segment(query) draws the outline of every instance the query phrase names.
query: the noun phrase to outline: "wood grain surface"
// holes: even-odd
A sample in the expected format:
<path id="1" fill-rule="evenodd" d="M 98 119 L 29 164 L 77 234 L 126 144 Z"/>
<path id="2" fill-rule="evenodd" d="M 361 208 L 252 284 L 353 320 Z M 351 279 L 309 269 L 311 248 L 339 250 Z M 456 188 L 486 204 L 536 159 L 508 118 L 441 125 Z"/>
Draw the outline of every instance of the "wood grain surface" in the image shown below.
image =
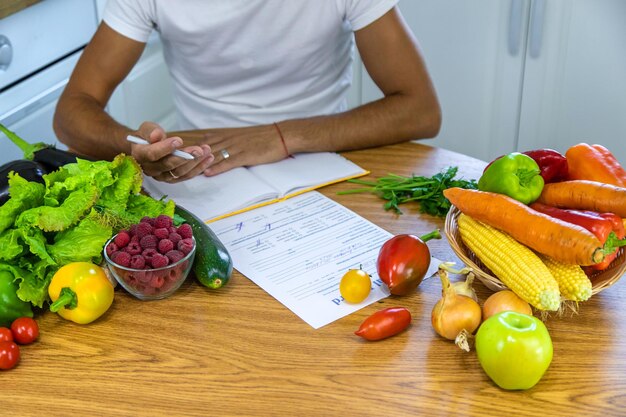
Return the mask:
<path id="1" fill-rule="evenodd" d="M 139 301 L 118 288 L 113 306 L 101 319 L 87 326 L 76 325 L 48 312 L 37 316 L 41 331 L 40 341 L 22 348 L 22 362 L 13 370 L 0 372 L 0 416 L 411 416 L 626 416 L 626 325 L 622 316 L 626 310 L 626 284 L 619 282 L 580 305 L 579 314 L 548 318 L 546 323 L 553 339 L 554 359 L 543 379 L 530 391 L 510 392 L 497 388 L 482 371 L 474 351 L 466 354 L 450 342 L 437 336 L 430 326 L 430 312 L 442 293 L 438 279 L 426 279 L 411 296 L 387 298 L 315 331 L 311 327 L 237 271 L 228 286 L 219 290 L 207 290 L 191 278 L 169 299 L 149 302 Z M 410 143 L 344 154 L 371 173 L 371 179 L 388 173 L 430 175 L 455 165 L 464 178 L 478 178 L 485 163 L 459 154 L 422 145 Z M 324 188 L 323 193 L 394 234 L 405 233 L 423 234 L 437 227 L 443 229 L 443 220 L 420 214 L 416 205 L 406 205 L 403 216 L 382 210 L 383 200 L 371 194 L 337 195 L 337 191 L 353 188 L 353 184 L 344 183 Z M 381 342 L 367 342 L 352 334 L 366 317 L 383 307 L 406 306 L 413 315 L 413 323 L 404 333 Z M 428 242 L 433 256 L 446 261 L 458 261 L 445 239 Z M 482 302 L 492 292 L 478 282 L 475 287 Z"/>

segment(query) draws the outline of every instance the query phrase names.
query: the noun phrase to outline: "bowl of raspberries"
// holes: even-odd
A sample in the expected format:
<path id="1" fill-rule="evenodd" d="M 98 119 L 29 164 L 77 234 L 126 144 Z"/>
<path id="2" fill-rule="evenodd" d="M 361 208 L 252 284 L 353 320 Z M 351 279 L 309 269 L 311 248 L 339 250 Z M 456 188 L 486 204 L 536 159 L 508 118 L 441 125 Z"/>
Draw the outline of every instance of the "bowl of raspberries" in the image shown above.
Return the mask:
<path id="1" fill-rule="evenodd" d="M 191 269 L 195 255 L 196 245 L 191 226 L 185 223 L 178 226 L 174 225 L 171 216 L 161 215 L 155 218 L 145 217 L 137 224 L 133 225 L 127 230 L 121 230 L 108 241 L 104 249 L 104 256 L 109 270 L 121 286 L 137 298 L 144 300 L 152 300 L 165 298 L 175 292 L 185 280 Z"/>

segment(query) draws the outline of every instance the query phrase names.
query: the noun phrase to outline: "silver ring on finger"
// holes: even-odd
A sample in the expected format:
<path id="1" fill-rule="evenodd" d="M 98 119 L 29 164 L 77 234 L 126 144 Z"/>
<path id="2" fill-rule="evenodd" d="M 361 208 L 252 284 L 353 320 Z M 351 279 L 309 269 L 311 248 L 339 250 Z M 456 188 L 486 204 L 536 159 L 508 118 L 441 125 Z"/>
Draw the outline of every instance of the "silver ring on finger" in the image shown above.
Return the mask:
<path id="1" fill-rule="evenodd" d="M 168 172 L 173 179 L 177 179 L 180 177 L 176 175 L 171 171 L 173 170 L 169 170 Z"/>
<path id="2" fill-rule="evenodd" d="M 230 156 L 229 152 L 225 149 L 222 149 L 220 152 L 224 160 L 228 159 Z"/>

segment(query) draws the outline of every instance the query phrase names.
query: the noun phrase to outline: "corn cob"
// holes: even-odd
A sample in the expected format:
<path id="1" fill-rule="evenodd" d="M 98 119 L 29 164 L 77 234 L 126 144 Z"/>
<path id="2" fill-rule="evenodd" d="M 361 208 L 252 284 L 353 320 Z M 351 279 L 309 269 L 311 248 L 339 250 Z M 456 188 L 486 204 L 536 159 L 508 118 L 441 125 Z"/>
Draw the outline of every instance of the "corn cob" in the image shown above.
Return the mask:
<path id="1" fill-rule="evenodd" d="M 558 284 L 546 266 L 534 252 L 508 235 L 496 229 L 475 220 L 467 215 L 461 214 L 458 219 L 458 226 L 461 237 L 466 246 L 474 252 L 478 257 L 506 286 L 531 305 L 540 310 L 557 311 L 560 306 L 560 295 Z"/>
<path id="2" fill-rule="evenodd" d="M 579 265 L 566 264 L 555 260 L 547 256 L 539 255 L 540 258 L 548 268 L 557 282 L 561 294 L 565 299 L 575 301 L 584 301 L 590 298 L 592 294 L 592 284 L 590 280 Z"/>

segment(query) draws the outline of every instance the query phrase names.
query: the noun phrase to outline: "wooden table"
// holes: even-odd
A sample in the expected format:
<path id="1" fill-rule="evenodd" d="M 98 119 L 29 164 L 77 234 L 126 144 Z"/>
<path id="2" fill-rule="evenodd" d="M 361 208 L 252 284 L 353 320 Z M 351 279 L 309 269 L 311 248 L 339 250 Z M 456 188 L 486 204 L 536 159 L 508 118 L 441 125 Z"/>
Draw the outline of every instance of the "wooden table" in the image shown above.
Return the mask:
<path id="1" fill-rule="evenodd" d="M 0 416 L 190 416 L 245 415 L 268 416 L 379 416 L 436 415 L 515 416 L 626 415 L 626 325 L 621 317 L 626 311 L 626 284 L 620 281 L 581 305 L 578 316 L 552 317 L 546 322 L 554 343 L 554 360 L 544 377 L 532 390 L 510 393 L 495 386 L 481 369 L 474 351 L 466 353 L 435 334 L 430 325 L 430 311 L 440 296 L 441 286 L 437 279 L 424 280 L 414 295 L 387 298 L 316 331 L 245 277 L 235 272 L 228 286 L 214 292 L 189 279 L 172 298 L 154 302 L 140 302 L 118 288 L 113 306 L 101 319 L 87 326 L 76 325 L 48 312 L 38 317 L 41 331 L 40 341 L 22 348 L 22 362 L 12 371 L 0 372 Z M 459 154 L 416 144 L 406 144 L 345 154 L 377 177 L 388 173 L 432 175 L 449 166 L 458 166 L 464 178 L 478 178 L 485 163 Z M 324 188 L 323 193 L 394 234 L 410 232 L 421 234 L 443 226 L 442 220 L 419 214 L 416 206 L 405 206 L 403 216 L 384 211 L 380 198 L 369 194 L 338 196 L 335 192 L 355 187 L 346 183 Z M 392 306 L 406 306 L 413 314 L 413 324 L 402 334 L 380 342 L 367 342 L 352 334 L 364 319 L 377 310 Z M 428 242 L 434 257 L 444 260 L 458 261 L 445 239 Z M 492 292 L 478 282 L 475 286 L 481 302 Z"/>

